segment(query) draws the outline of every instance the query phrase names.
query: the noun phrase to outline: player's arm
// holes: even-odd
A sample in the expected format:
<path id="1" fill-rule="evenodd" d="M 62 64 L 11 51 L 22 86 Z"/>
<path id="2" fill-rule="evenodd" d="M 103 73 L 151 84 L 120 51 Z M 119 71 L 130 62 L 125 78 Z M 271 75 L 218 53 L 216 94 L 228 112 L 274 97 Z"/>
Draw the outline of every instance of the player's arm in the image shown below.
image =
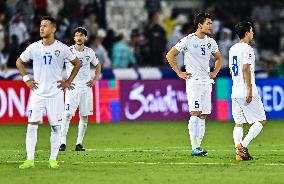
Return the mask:
<path id="1" fill-rule="evenodd" d="M 87 86 L 91 87 L 95 85 L 96 81 L 98 81 L 100 76 L 101 70 L 101 65 L 102 64 L 98 63 L 95 68 L 95 75 L 93 79 L 88 82 L 87 81 Z"/>
<path id="2" fill-rule="evenodd" d="M 176 58 L 176 57 L 180 52 L 174 47 L 171 48 L 171 49 L 166 55 L 167 60 L 171 67 L 176 73 L 179 77 L 183 79 L 190 78 L 191 76 L 191 74 L 184 72 L 183 73 L 177 65 Z"/>
<path id="3" fill-rule="evenodd" d="M 74 66 L 72 70 L 70 75 L 67 80 L 62 80 L 57 82 L 60 83 L 57 87 L 63 90 L 63 89 L 67 88 L 72 90 L 73 88 L 74 90 L 74 87 L 72 83 L 72 82 L 76 76 L 81 66 L 80 67 L 80 62 L 78 58 L 76 57 L 75 59 L 70 61 Z"/>
<path id="4" fill-rule="evenodd" d="M 247 85 L 247 100 L 246 98 L 247 103 L 250 103 L 252 100 L 252 88 L 251 77 L 250 64 L 244 64 L 243 67 L 243 72 L 245 84 Z"/>
<path id="5" fill-rule="evenodd" d="M 33 90 L 39 89 L 38 88 L 38 83 L 37 83 L 33 80 L 31 80 L 27 74 L 25 68 L 24 63 L 19 57 L 16 62 L 16 66 L 20 74 L 23 78 L 23 80 L 28 87 Z"/>
<path id="6" fill-rule="evenodd" d="M 222 56 L 220 52 L 215 52 L 217 53 L 212 53 L 212 54 L 215 58 L 216 59 L 215 64 L 214 71 L 209 73 L 210 78 L 212 79 L 216 77 L 222 66 L 222 62 L 223 60 Z"/>

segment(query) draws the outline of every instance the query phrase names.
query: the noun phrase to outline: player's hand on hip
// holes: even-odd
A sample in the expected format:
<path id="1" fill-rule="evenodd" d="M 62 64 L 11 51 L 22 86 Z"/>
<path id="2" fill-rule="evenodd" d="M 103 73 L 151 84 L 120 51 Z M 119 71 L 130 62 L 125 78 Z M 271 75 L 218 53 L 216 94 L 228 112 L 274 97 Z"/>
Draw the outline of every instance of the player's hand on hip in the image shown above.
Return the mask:
<path id="1" fill-rule="evenodd" d="M 91 80 L 86 83 L 86 84 L 88 87 L 92 87 L 96 84 L 96 80 Z"/>
<path id="2" fill-rule="evenodd" d="M 217 74 L 217 73 L 214 72 L 210 72 L 209 75 L 210 79 L 212 79 L 216 78 Z"/>
<path id="3" fill-rule="evenodd" d="M 34 90 L 38 89 L 38 83 L 33 80 L 29 80 L 25 82 L 28 87 L 34 91 Z"/>
<path id="4" fill-rule="evenodd" d="M 67 87 L 69 90 L 73 90 L 74 88 L 74 83 L 72 83 L 66 80 L 61 80 L 56 82 L 60 84 L 57 86 L 57 87 L 62 90 L 66 89 Z"/>
<path id="5" fill-rule="evenodd" d="M 181 72 L 177 75 L 182 79 L 187 79 L 191 78 L 192 74 L 191 76 L 191 73 L 183 72 Z"/>
<path id="6" fill-rule="evenodd" d="M 247 95 L 246 102 L 249 104 L 252 100 L 252 89 L 251 85 L 247 87 L 249 88 L 247 89 L 248 91 L 247 90 Z"/>
<path id="7" fill-rule="evenodd" d="M 250 96 L 247 96 L 246 101 L 248 104 L 252 101 L 252 95 L 248 95 Z"/>

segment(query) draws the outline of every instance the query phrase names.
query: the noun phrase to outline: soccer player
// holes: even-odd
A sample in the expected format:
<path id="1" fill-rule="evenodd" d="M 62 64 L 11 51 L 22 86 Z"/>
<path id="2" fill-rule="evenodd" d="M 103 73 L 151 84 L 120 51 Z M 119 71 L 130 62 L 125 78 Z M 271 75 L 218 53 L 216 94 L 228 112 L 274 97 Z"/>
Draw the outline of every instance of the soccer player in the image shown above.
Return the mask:
<path id="1" fill-rule="evenodd" d="M 26 143 L 27 159 L 23 164 L 18 167 L 21 169 L 34 168 L 34 156 L 37 139 L 37 134 L 38 124 L 42 122 L 44 112 L 46 112 L 51 128 L 50 142 L 51 146 L 51 151 L 49 161 L 49 168 L 58 168 L 59 166 L 56 160 L 58 154 L 60 143 L 60 135 L 61 123 L 63 119 L 64 109 L 64 94 L 63 89 L 67 88 L 71 89 L 73 88 L 71 83 L 80 69 L 80 62 L 76 56 L 70 51 L 69 47 L 54 38 L 56 30 L 56 19 L 47 16 L 42 18 L 40 26 L 40 35 L 42 39 L 29 45 L 16 61 L 16 65 L 20 73 L 23 77 L 23 80 L 32 91 L 31 92 L 30 101 L 28 109 L 28 123 L 26 137 Z M 68 59 L 75 66 L 67 80 L 62 80 L 62 73 L 65 59 Z M 26 73 L 24 63 L 33 60 L 34 81 L 33 79 L 32 81 Z"/>
<path id="2" fill-rule="evenodd" d="M 212 19 L 210 15 L 206 13 L 200 13 L 195 16 L 194 21 L 196 28 L 196 32 L 189 35 L 183 38 L 167 53 L 166 57 L 170 65 L 180 78 L 186 80 L 186 89 L 190 115 L 191 115 L 188 126 L 192 150 L 192 156 L 208 156 L 208 152 L 201 148 L 201 143 L 205 133 L 205 122 L 207 115 L 211 113 L 211 95 L 213 80 L 217 75 L 222 66 L 222 57 L 217 45 L 216 41 L 209 36 L 212 30 Z M 186 70 L 186 72 L 181 71 L 177 65 L 175 57 L 182 52 L 184 56 L 184 63 Z M 211 54 L 216 58 L 214 72 L 210 72 L 209 62 Z"/>
<path id="3" fill-rule="evenodd" d="M 255 77 L 254 73 L 255 67 L 255 57 L 253 49 L 249 44 L 253 38 L 254 34 L 253 29 L 253 25 L 249 22 L 239 22 L 235 27 L 235 31 L 239 38 L 240 38 L 240 42 L 232 46 L 229 51 L 229 66 L 233 82 L 231 98 L 232 98 L 232 112 L 235 123 L 233 134 L 234 141 L 237 154 L 236 156 L 236 160 L 252 160 L 253 158 L 249 153 L 247 147 L 251 141 L 253 139 L 260 133 L 263 127 L 266 123 L 266 118 L 264 108 L 255 83 Z M 243 140 L 243 124 L 246 123 L 252 124 L 246 137 Z"/>
<path id="4" fill-rule="evenodd" d="M 80 119 L 78 127 L 78 135 L 76 144 L 75 149 L 77 151 L 85 151 L 82 144 L 83 140 L 87 127 L 88 120 L 88 116 L 93 114 L 93 95 L 92 88 L 96 83 L 100 77 L 101 67 L 99 61 L 96 56 L 94 51 L 90 48 L 84 45 L 87 40 L 87 30 L 82 27 L 77 27 L 74 32 L 74 37 L 75 45 L 70 47 L 71 51 L 76 54 L 79 59 L 81 64 L 81 68 L 78 73 L 74 80 L 75 88 L 74 90 L 67 90 L 65 97 L 65 116 L 64 120 L 62 124 L 62 135 L 61 142 L 60 151 L 65 151 L 66 147 L 66 138 L 69 127 L 70 121 L 79 105 Z M 74 66 L 67 61 L 66 67 L 68 76 L 70 74 Z M 91 79 L 90 72 L 90 62 L 95 68 L 95 76 Z"/>

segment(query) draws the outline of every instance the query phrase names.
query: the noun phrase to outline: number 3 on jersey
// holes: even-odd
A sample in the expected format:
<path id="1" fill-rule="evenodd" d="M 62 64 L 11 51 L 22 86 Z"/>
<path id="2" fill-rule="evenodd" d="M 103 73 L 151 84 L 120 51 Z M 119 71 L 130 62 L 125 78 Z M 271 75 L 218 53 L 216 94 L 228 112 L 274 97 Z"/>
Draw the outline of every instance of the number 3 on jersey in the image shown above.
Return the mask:
<path id="1" fill-rule="evenodd" d="M 233 56 L 232 67 L 233 74 L 235 77 L 238 76 L 238 69 L 237 56 Z"/>

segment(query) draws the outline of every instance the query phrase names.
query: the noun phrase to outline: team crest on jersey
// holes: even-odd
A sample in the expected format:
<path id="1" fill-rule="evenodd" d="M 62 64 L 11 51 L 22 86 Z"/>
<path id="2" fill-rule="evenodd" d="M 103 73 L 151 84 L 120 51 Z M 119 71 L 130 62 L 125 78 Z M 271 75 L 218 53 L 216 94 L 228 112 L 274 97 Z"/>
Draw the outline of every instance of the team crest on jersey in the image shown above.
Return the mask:
<path id="1" fill-rule="evenodd" d="M 60 53 L 59 49 L 58 51 L 57 49 L 54 54 L 55 54 L 56 57 L 59 57 Z"/>
<path id="2" fill-rule="evenodd" d="M 198 44 L 193 44 L 193 47 L 196 48 L 198 47 Z"/>
<path id="3" fill-rule="evenodd" d="M 87 62 L 90 58 L 90 56 L 86 56 L 86 57 Z"/>
<path id="4" fill-rule="evenodd" d="M 211 44 L 209 42 L 207 45 L 208 49 L 211 49 Z"/>

